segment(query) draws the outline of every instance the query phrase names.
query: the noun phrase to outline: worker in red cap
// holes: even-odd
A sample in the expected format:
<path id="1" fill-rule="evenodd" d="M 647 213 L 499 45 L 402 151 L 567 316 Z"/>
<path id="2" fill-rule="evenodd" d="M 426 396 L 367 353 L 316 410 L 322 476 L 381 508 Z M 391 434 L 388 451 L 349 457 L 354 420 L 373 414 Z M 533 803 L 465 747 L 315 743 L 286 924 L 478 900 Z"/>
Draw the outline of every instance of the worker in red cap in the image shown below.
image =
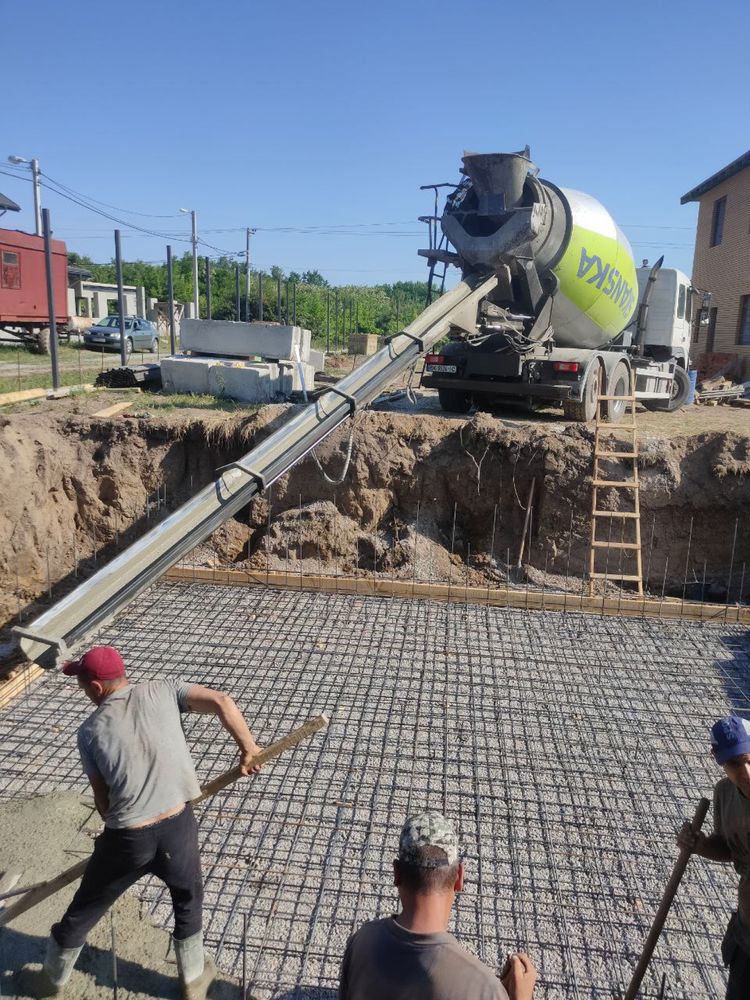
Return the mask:
<path id="1" fill-rule="evenodd" d="M 203 891 L 196 821 L 190 802 L 201 793 L 182 727 L 181 714 L 187 712 L 215 714 L 240 749 L 240 769 L 244 775 L 260 770 L 251 763 L 259 749 L 239 709 L 227 694 L 199 685 L 160 679 L 130 685 L 123 660 L 114 646 L 93 647 L 79 659 L 64 664 L 63 673 L 77 678 L 80 687 L 97 708 L 78 729 L 78 746 L 84 770 L 93 790 L 96 806 L 105 823 L 76 894 L 62 919 L 52 927 L 44 967 L 28 985 L 37 997 L 61 994 L 90 930 L 127 888 L 148 873 L 163 881 L 170 891 L 175 917 L 173 937 L 179 977 L 184 1000 L 203 1000 L 215 975 L 215 965 L 204 952 L 202 926 Z"/>
<path id="2" fill-rule="evenodd" d="M 701 832 L 695 833 L 689 822 L 684 825 L 678 835 L 678 845 L 714 862 L 732 863 L 739 876 L 737 911 L 731 917 L 721 945 L 722 958 L 729 971 L 726 1000 L 747 1000 L 750 996 L 750 722 L 736 714 L 717 720 L 711 730 L 711 752 L 717 764 L 723 768 L 725 775 L 715 786 L 713 797 L 713 832 L 707 836 Z"/>

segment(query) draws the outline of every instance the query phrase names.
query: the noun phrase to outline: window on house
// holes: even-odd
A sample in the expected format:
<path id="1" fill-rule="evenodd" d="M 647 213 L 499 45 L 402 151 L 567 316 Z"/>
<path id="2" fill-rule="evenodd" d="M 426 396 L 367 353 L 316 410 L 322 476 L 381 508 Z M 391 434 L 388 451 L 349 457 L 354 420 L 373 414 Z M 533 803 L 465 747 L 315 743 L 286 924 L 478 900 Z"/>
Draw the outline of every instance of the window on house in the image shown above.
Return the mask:
<path id="1" fill-rule="evenodd" d="M 711 307 L 709 313 L 709 317 L 706 347 L 706 352 L 710 353 L 714 351 L 715 332 L 718 311 L 717 307 Z"/>
<path id="2" fill-rule="evenodd" d="M 721 244 L 723 236 L 724 221 L 725 219 L 727 198 L 725 196 L 714 201 L 711 234 L 711 240 L 710 245 L 715 246 Z"/>
<path id="3" fill-rule="evenodd" d="M 740 317 L 738 337 L 738 344 L 748 346 L 750 346 L 750 295 L 746 295 L 741 298 L 740 305 Z"/>
<path id="4" fill-rule="evenodd" d="M 14 252 L 2 251 L 2 265 L 0 269 L 0 286 L 9 289 L 21 289 L 19 254 Z"/>

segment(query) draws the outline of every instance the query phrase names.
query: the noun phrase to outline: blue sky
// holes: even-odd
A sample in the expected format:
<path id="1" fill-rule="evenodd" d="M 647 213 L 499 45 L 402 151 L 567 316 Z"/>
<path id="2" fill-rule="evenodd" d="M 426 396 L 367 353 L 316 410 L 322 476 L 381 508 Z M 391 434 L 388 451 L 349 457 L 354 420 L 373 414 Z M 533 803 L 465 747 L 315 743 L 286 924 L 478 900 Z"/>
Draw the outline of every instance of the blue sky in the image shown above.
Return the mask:
<path id="1" fill-rule="evenodd" d="M 256 265 L 319 270 L 335 285 L 421 278 L 426 270 L 415 250 L 425 244 L 417 218 L 431 207 L 419 184 L 457 179 L 462 151 L 510 151 L 528 143 L 543 177 L 596 195 L 626 230 L 638 260 L 665 252 L 667 264 L 690 272 L 696 206 L 679 206 L 681 194 L 749 148 L 747 61 L 750 4 L 736 0 L 706 4 L 695 0 L 593 4 L 475 0 L 471 5 L 419 0 L 357 2 L 278 0 L 274 3 L 135 0 L 127 4 L 41 2 L 4 5 L 2 53 L 5 87 L 0 155 L 0 190 L 23 205 L 21 216 L 4 216 L 5 225 L 34 231 L 30 184 L 6 162 L 9 154 L 38 157 L 44 174 L 78 192 L 141 216 L 101 207 L 126 222 L 174 236 L 169 240 L 124 232 L 125 259 L 162 260 L 169 241 L 176 251 L 188 247 L 189 221 L 178 208 L 196 208 L 200 233 L 215 248 L 240 251 L 245 237 L 243 226 L 259 227 L 252 246 Z M 44 190 L 56 234 L 71 248 L 100 260 L 112 259 L 114 223 Z M 281 232 L 287 228 L 324 227 L 324 232 Z"/>

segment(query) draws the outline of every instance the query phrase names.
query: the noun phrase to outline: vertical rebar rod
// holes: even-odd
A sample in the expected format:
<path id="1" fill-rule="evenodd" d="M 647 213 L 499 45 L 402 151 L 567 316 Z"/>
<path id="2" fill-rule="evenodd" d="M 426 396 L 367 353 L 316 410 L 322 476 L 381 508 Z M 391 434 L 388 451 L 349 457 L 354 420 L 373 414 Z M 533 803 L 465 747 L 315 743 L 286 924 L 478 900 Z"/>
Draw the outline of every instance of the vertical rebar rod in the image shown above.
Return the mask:
<path id="1" fill-rule="evenodd" d="M 655 527 L 656 513 L 654 512 L 652 516 L 652 521 L 650 539 L 648 554 L 645 582 L 647 588 L 650 578 L 650 574 L 652 557 L 655 534 Z"/>
<path id="2" fill-rule="evenodd" d="M 116 944 L 116 934 L 114 914 L 114 910 L 110 908 L 110 915 L 111 949 L 112 954 L 113 1000 L 117 1000 L 118 996 L 118 968 Z"/>
<path id="3" fill-rule="evenodd" d="M 726 604 L 728 608 L 730 600 L 735 555 L 738 525 L 739 517 L 735 521 L 733 537 L 730 560 L 730 565 L 727 583 L 727 593 Z"/>
<path id="4" fill-rule="evenodd" d="M 247 929 L 247 912 L 243 912 L 242 951 L 242 996 L 243 1000 L 247 1000 L 248 983 L 247 978 L 247 938 L 248 934 Z"/>
<path id="5" fill-rule="evenodd" d="M 685 564 L 682 592 L 681 609 L 680 613 L 682 618 L 684 614 L 684 608 L 686 596 L 687 582 L 689 567 L 689 563 L 693 530 L 694 517 L 692 515 L 690 519 L 688 540 Z"/>

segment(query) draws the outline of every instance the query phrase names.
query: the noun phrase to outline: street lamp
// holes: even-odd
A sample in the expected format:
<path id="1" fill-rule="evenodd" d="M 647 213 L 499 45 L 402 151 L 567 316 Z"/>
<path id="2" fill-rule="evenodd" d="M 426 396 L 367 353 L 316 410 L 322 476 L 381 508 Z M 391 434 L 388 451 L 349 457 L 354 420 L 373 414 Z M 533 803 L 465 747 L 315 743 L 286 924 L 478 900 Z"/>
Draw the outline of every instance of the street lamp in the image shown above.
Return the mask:
<path id="1" fill-rule="evenodd" d="M 181 213 L 191 215 L 192 229 L 193 276 L 193 300 L 194 304 L 195 318 L 200 318 L 199 311 L 199 294 L 198 271 L 198 248 L 197 225 L 197 218 L 195 210 L 189 210 L 185 208 L 180 208 Z"/>
<path id="2" fill-rule="evenodd" d="M 7 157 L 9 162 L 15 165 L 29 164 L 31 169 L 33 178 L 35 224 L 35 231 L 37 236 L 43 236 L 42 221 L 40 183 L 40 175 L 39 160 L 34 158 L 30 160 L 19 156 L 11 156 Z"/>

